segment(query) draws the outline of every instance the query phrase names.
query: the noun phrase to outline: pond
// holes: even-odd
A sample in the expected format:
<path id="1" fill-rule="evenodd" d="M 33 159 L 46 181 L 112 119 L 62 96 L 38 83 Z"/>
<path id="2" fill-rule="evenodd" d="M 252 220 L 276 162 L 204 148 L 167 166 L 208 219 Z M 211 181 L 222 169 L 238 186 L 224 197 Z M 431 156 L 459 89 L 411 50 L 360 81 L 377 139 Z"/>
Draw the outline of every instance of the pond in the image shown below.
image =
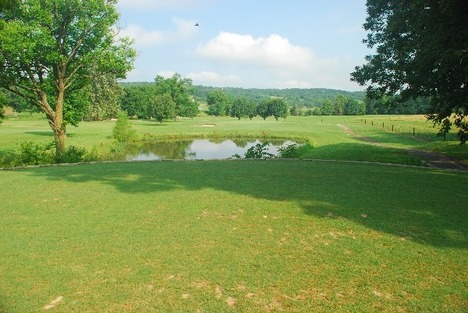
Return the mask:
<path id="1" fill-rule="evenodd" d="M 287 140 L 270 140 L 266 141 L 262 140 L 244 139 L 197 139 L 193 140 L 173 141 L 156 142 L 146 143 L 142 145 L 129 147 L 126 157 L 126 161 L 143 161 L 148 160 L 179 159 L 192 160 L 201 159 L 205 160 L 226 159 L 233 157 L 236 153 L 243 157 L 246 151 L 251 147 L 257 144 L 266 142 L 270 143 L 267 147 L 267 152 L 277 155 L 278 149 L 296 143 L 295 141 Z"/>

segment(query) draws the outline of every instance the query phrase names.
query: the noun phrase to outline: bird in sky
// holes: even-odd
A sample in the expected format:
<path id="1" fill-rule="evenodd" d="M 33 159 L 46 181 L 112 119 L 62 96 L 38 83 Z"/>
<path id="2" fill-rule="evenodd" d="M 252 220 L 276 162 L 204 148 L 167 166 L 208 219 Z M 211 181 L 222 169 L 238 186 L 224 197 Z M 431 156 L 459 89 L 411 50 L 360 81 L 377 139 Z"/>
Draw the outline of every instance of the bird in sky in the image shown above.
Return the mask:
<path id="1" fill-rule="evenodd" d="M 199 26 L 199 24 L 197 23 L 193 26 Z"/>

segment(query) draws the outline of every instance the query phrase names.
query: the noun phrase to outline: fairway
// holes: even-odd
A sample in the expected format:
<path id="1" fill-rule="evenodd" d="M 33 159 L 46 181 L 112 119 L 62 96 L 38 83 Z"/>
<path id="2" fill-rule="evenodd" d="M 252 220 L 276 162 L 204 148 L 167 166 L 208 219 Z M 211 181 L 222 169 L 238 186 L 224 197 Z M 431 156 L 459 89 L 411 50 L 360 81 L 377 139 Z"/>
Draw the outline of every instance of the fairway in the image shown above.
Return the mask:
<path id="1" fill-rule="evenodd" d="M 466 229 L 468 194 L 468 177 L 467 172 L 329 161 L 301 161 L 297 160 L 243 161 L 181 161 L 93 164 L 0 171 L 1 197 L 0 218 L 0 312 L 215 312 L 462 312 L 468 308 L 468 241 Z"/>

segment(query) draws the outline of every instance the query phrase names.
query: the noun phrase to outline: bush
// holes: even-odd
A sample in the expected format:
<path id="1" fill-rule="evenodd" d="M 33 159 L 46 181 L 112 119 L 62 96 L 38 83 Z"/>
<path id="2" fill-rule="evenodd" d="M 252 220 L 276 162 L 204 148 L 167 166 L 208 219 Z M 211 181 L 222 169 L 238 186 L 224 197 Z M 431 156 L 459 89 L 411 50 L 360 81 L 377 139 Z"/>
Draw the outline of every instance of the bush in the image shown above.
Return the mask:
<path id="1" fill-rule="evenodd" d="M 267 142 L 263 143 L 259 143 L 253 146 L 248 149 L 244 156 L 245 158 L 258 159 L 264 159 L 273 158 L 276 156 L 275 155 L 268 152 L 267 151 L 267 146 L 270 144 Z"/>
<path id="2" fill-rule="evenodd" d="M 136 138 L 136 132 L 129 120 L 128 116 L 126 112 L 120 112 L 118 115 L 118 119 L 113 129 L 113 139 L 117 141 L 118 142 L 128 142 Z"/>
<path id="3" fill-rule="evenodd" d="M 0 155 L 0 165 L 6 167 L 11 167 L 25 165 L 35 165 L 59 163 L 76 163 L 84 161 L 92 161 L 100 159 L 95 151 L 89 152 L 83 147 L 70 146 L 60 155 L 56 155 L 55 143 L 53 142 L 39 144 L 32 142 L 24 142 L 20 144 L 20 149 L 19 156 L 14 154 L 8 155 Z"/>
<path id="4" fill-rule="evenodd" d="M 0 168 L 12 168 L 18 165 L 18 160 L 17 156 L 14 152 L 6 151 L 8 152 L 0 151 Z"/>
<path id="5" fill-rule="evenodd" d="M 19 161 L 21 165 L 30 165 L 49 164 L 54 162 L 55 156 L 55 143 L 51 142 L 42 144 L 38 144 L 33 142 L 24 142 L 20 144 L 20 152 Z"/>
<path id="6" fill-rule="evenodd" d="M 278 157 L 281 158 L 299 158 L 299 152 L 297 144 L 291 144 L 285 147 L 280 147 L 278 150 Z"/>
<path id="7" fill-rule="evenodd" d="M 55 159 L 57 163 L 77 163 L 83 161 L 86 154 L 86 149 L 81 147 L 71 146 L 70 146 L 66 148 L 65 152 L 59 155 L 57 155 Z"/>

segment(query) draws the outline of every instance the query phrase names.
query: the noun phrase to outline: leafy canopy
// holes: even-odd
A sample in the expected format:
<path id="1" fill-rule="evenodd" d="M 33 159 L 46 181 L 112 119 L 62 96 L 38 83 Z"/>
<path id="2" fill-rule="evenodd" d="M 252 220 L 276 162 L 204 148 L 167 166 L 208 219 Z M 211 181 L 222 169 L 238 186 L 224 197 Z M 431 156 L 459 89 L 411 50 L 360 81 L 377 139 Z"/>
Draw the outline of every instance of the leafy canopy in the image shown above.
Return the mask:
<path id="1" fill-rule="evenodd" d="M 439 125 L 455 113 L 455 123 L 460 129 L 459 135 L 462 142 L 466 139 L 468 128 L 466 117 L 468 113 L 468 94 L 466 89 L 468 74 L 468 13 L 465 0 L 367 0 L 368 17 L 363 27 L 369 32 L 364 42 L 376 51 L 375 55 L 366 56 L 367 63 L 357 67 L 351 75 L 351 80 L 367 86 L 367 95 L 372 98 L 397 94 L 401 95 L 402 101 L 412 98 L 431 96 L 431 114 L 427 117 Z"/>
<path id="2" fill-rule="evenodd" d="M 110 74 L 122 79 L 131 68 L 135 54 L 128 39 L 117 39 L 116 24 L 119 17 L 115 6 L 118 0 L 24 0 L 1 10 L 1 18 L 6 22 L 0 32 L 0 86 L 26 99 L 45 113 L 54 132 L 58 151 L 64 151 L 65 125 L 76 120 L 76 113 L 84 110 L 82 101 L 75 101 L 84 87 L 90 84 L 95 77 L 106 74 Z"/>

